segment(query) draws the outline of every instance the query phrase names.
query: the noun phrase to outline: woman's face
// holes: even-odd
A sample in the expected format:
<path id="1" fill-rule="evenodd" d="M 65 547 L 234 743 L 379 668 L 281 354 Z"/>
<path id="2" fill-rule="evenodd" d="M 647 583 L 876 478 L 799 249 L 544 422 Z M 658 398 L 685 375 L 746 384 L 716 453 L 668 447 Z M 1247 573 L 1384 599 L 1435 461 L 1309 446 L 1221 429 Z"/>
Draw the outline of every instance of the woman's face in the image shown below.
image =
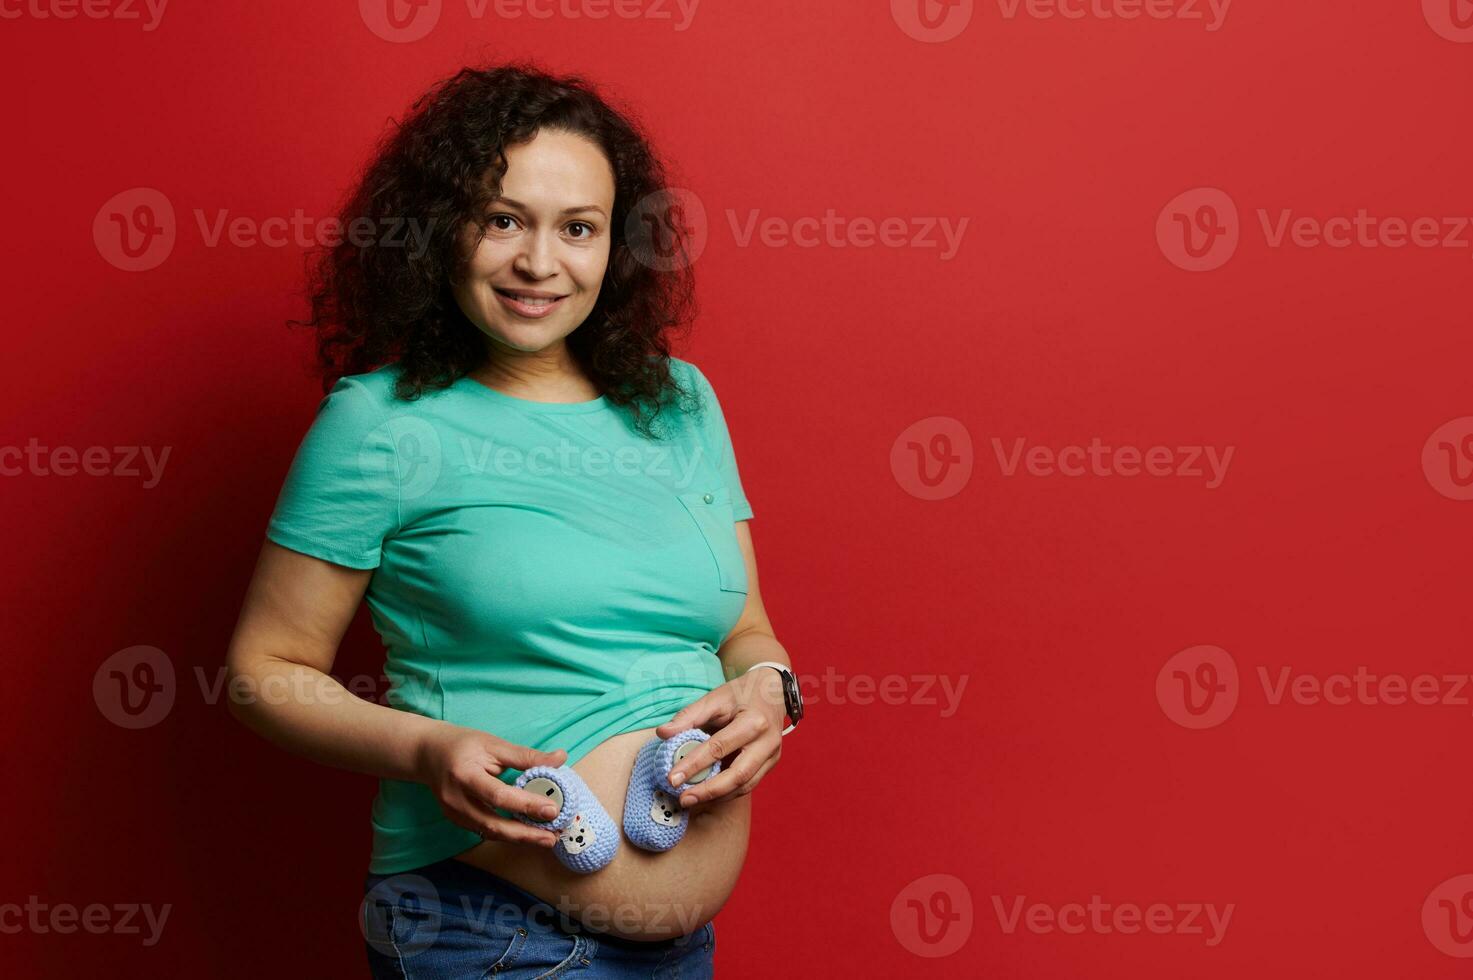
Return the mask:
<path id="1" fill-rule="evenodd" d="M 492 203 L 486 233 L 477 243 L 475 226 L 466 226 L 460 244 L 470 255 L 464 278 L 452 285 L 456 300 L 467 317 L 499 347 L 530 353 L 558 345 L 587 318 L 597 300 L 609 258 L 611 242 L 610 222 L 615 191 L 613 168 L 598 146 L 587 138 L 562 131 L 542 130 L 531 141 L 506 148 L 507 167 L 500 198 Z"/>

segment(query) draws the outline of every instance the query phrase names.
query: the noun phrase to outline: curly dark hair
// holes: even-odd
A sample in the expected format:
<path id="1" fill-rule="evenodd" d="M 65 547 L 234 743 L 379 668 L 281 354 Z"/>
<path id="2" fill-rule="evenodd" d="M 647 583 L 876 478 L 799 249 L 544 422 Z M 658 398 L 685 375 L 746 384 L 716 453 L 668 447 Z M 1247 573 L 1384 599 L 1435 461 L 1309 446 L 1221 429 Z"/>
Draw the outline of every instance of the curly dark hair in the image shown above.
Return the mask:
<path id="1" fill-rule="evenodd" d="M 461 70 L 433 86 L 383 138 L 338 212 L 343 228 L 408 228 L 422 237 L 409 248 L 403 240 L 374 242 L 354 233 L 307 256 L 311 320 L 288 322 L 316 330 L 316 359 L 325 392 L 343 375 L 367 372 L 397 359 L 401 368 L 394 395 L 407 400 L 451 384 L 486 362 L 485 335 L 463 314 L 450 289 L 467 264 L 458 238 L 469 223 L 486 232 L 488 205 L 498 197 L 507 167 L 504 149 L 532 139 L 542 129 L 569 131 L 594 141 L 610 161 L 615 179 L 609 263 L 596 304 L 585 321 L 567 337 L 569 351 L 603 395 L 616 405 L 628 406 L 641 433 L 652 435 L 650 423 L 673 394 L 689 395 L 671 375 L 670 334 L 688 326 L 695 313 L 694 284 L 682 221 L 628 221 L 632 209 L 641 202 L 668 201 L 667 173 L 629 111 L 615 108 L 580 76 L 555 76 L 527 62 Z"/>

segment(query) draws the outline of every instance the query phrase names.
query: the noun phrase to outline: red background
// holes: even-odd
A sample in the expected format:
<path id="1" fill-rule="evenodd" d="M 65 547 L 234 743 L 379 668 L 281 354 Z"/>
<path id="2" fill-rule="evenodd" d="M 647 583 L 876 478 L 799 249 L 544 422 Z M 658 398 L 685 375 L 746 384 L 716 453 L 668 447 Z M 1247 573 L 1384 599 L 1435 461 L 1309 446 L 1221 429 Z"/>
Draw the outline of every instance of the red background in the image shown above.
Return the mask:
<path id="1" fill-rule="evenodd" d="M 5 476 L 7 677 L 0 714 L 7 811 L 0 902 L 172 904 L 159 944 L 121 935 L 0 934 L 0 961 L 18 974 L 249 976 L 362 972 L 355 918 L 367 856 L 372 779 L 314 767 L 259 741 L 201 693 L 196 668 L 215 680 L 277 489 L 320 395 L 287 318 L 301 315 L 302 248 L 207 246 L 192 215 L 327 216 L 382 130 L 427 85 L 463 64 L 518 56 L 588 75 L 634 105 L 710 216 L 710 244 L 698 263 L 703 313 L 686 349 L 721 392 L 751 500 L 765 598 L 794 663 L 805 676 L 945 675 L 967 685 L 955 715 L 929 704 L 818 703 L 755 798 L 756 831 L 741 885 L 718 919 L 718 973 L 1044 977 L 1452 977 L 1468 970 L 1424 935 L 1421 906 L 1436 885 L 1473 869 L 1468 705 L 1270 704 L 1257 673 L 1443 675 L 1472 669 L 1466 548 L 1473 503 L 1447 499 L 1422 475 L 1422 445 L 1440 424 L 1473 413 L 1467 302 L 1471 248 L 1270 248 L 1257 215 L 1473 215 L 1472 47 L 1437 36 L 1418 2 L 1236 1 L 1217 32 L 1194 20 L 1005 17 L 987 1 L 955 40 L 925 44 L 904 34 L 885 1 L 703 2 L 686 31 L 660 19 L 474 18 L 452 1 L 423 41 L 391 44 L 370 32 L 354 2 L 212 4 L 176 2 L 153 32 L 122 20 L 0 19 L 6 121 L 4 266 L 10 343 L 0 444 L 172 447 L 163 478 Z M 991 438 L 1037 445 L 1235 446 L 1231 468 L 1217 490 L 1189 478 L 1003 475 Z M 955 259 L 930 248 L 738 246 L 726 216 L 970 219 Z M 1223 942 L 1187 935 L 1004 931 L 993 901 L 1062 904 L 1233 904 Z M 1156 676 L 1170 656 L 1201 643 L 1228 650 L 1242 675 L 1239 705 L 1223 725 L 1198 732 L 1175 724 L 1155 699 Z M 1183 272 L 1157 247 L 1155 223 L 1169 200 L 1197 186 L 1224 190 L 1240 209 L 1242 244 L 1217 271 Z M 92 700 L 93 675 L 112 652 L 142 643 L 164 650 L 177 670 L 176 705 L 160 724 L 132 732 L 111 724 Z M 135 186 L 162 191 L 179 215 L 175 249 L 155 270 L 127 273 L 103 259 L 90 230 L 105 201 Z M 960 421 L 974 444 L 971 482 L 942 501 L 911 496 L 888 462 L 900 432 L 933 415 Z M 965 884 L 974 919 L 957 953 L 922 959 L 903 945 L 890 906 L 911 881 L 939 872 Z M 382 655 L 364 614 L 344 644 L 338 674 L 377 674 Z"/>

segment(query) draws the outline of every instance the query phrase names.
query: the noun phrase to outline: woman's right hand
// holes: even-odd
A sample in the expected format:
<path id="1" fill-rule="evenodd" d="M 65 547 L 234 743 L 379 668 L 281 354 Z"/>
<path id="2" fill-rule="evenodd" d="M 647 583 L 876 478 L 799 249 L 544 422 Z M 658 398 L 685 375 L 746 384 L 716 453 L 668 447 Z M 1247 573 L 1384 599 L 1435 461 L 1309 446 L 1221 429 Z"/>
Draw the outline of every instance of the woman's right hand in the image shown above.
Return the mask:
<path id="1" fill-rule="evenodd" d="M 435 733 L 421 746 L 419 768 L 422 781 L 434 792 L 447 819 L 486 838 L 536 844 L 550 848 L 557 844 L 558 834 L 495 813 L 495 808 L 526 815 L 535 820 L 551 820 L 558 812 L 548 800 L 508 784 L 496 777 L 507 768 L 525 770 L 537 765 L 560 766 L 566 758 L 565 749 L 543 752 L 508 742 L 486 732 L 459 726 L 448 725 Z"/>

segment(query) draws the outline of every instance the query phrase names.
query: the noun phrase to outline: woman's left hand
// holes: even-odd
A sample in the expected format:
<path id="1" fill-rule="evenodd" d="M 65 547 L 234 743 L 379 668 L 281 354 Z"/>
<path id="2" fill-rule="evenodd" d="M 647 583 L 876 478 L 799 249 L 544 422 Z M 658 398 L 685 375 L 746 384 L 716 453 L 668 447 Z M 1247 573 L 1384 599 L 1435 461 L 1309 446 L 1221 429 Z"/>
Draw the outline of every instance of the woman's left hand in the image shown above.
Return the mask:
<path id="1" fill-rule="evenodd" d="M 709 739 L 701 743 L 672 770 L 671 783 L 681 790 L 680 807 L 695 813 L 715 804 L 747 795 L 776 764 L 780 756 L 785 714 L 781 676 L 774 670 L 765 668 L 738 676 L 685 707 L 654 731 L 659 738 L 668 738 L 686 729 L 701 728 L 712 732 Z M 723 767 L 717 775 L 686 788 L 683 780 L 720 759 Z"/>

